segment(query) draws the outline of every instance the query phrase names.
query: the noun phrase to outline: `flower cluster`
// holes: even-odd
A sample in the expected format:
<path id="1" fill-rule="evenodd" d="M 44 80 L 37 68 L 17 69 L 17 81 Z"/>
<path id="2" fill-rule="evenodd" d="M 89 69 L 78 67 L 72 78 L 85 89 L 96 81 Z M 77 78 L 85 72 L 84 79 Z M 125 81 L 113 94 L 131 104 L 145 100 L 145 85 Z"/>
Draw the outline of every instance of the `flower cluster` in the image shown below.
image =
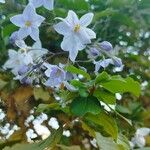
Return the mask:
<path id="1" fill-rule="evenodd" d="M 15 75 L 14 79 L 18 80 L 22 83 L 29 84 L 38 83 L 40 82 L 49 87 L 59 87 L 62 83 L 70 90 L 77 90 L 67 82 L 73 79 L 77 79 L 77 76 L 75 74 L 71 74 L 65 71 L 65 67 L 69 64 L 49 64 L 48 59 L 56 55 L 48 50 L 42 48 L 39 36 L 39 28 L 46 18 L 36 13 L 36 8 L 43 6 L 49 10 L 54 10 L 54 0 L 29 0 L 28 4 L 25 8 L 22 14 L 17 15 L 10 18 L 10 21 L 20 29 L 14 32 L 10 37 L 10 42 L 20 48 L 18 51 L 12 49 L 8 51 L 9 59 L 4 65 L 4 69 L 11 69 L 11 72 Z M 76 63 L 76 59 L 78 55 L 79 51 L 86 49 L 87 54 L 87 58 L 95 65 L 95 74 L 102 68 L 106 68 L 110 64 L 114 65 L 117 67 L 123 67 L 122 62 L 120 58 L 116 57 L 116 50 L 112 46 L 110 42 L 104 41 L 100 43 L 95 42 L 93 45 L 91 39 L 96 39 L 96 33 L 88 27 L 91 23 L 93 19 L 94 15 L 93 13 L 88 13 L 84 15 L 79 19 L 74 11 L 70 10 L 66 18 L 56 17 L 56 20 L 60 20 L 60 22 L 55 24 L 53 27 L 55 31 L 64 36 L 60 46 L 63 51 L 69 52 L 69 59 L 74 63 Z M 34 45 L 30 47 L 25 44 L 24 40 L 29 36 L 35 41 Z"/>

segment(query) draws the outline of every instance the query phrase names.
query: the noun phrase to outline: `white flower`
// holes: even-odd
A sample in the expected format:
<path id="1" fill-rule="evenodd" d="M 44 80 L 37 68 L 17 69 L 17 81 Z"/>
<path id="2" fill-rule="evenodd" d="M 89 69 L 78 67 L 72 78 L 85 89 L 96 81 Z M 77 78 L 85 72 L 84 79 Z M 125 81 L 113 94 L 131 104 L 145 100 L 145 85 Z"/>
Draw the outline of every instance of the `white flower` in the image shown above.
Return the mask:
<path id="1" fill-rule="evenodd" d="M 34 5 L 28 4 L 25 9 L 24 8 L 23 14 L 21 14 L 14 16 L 10 19 L 11 22 L 17 26 L 21 28 L 19 29 L 18 33 L 18 37 L 19 35 L 20 39 L 23 39 L 29 35 L 30 35 L 33 40 L 38 41 L 39 39 L 39 27 L 41 24 L 45 19 L 44 17 L 37 14 L 34 7 L 32 6 Z"/>
<path id="2" fill-rule="evenodd" d="M 145 146 L 146 142 L 145 140 L 145 136 L 148 136 L 150 133 L 150 129 L 148 128 L 141 128 L 137 129 L 137 130 L 134 137 L 133 137 L 131 141 L 134 146 L 136 145 L 141 148 Z"/>
<path id="3" fill-rule="evenodd" d="M 63 133 L 64 136 L 69 137 L 71 136 L 71 132 L 68 130 L 64 130 Z"/>
<path id="4" fill-rule="evenodd" d="M 61 18 L 58 18 L 63 21 L 59 23 L 54 26 L 54 29 L 59 33 L 63 35 L 65 35 L 64 36 L 63 40 L 61 44 L 61 48 L 65 51 L 69 51 L 69 58 L 73 61 L 75 61 L 76 58 L 79 50 L 83 50 L 86 46 L 87 44 L 91 43 L 91 39 L 92 39 L 96 38 L 96 34 L 90 29 L 86 27 L 92 22 L 93 16 L 93 13 L 88 13 L 81 17 L 81 19 L 78 19 L 78 16 L 73 11 L 69 11 L 68 14 L 68 15 L 65 19 Z"/>
<path id="5" fill-rule="evenodd" d="M 146 136 L 150 134 L 150 129 L 148 128 L 139 128 L 138 130 L 137 128 L 136 135 Z"/>
<path id="6" fill-rule="evenodd" d="M 52 128 L 57 130 L 59 127 L 59 126 L 58 122 L 56 118 L 53 117 L 49 120 L 48 125 L 52 127 Z"/>
<path id="7" fill-rule="evenodd" d="M 35 130 L 38 135 L 41 136 L 43 140 L 49 137 L 51 134 L 50 130 L 45 126 L 40 124 L 35 124 L 34 127 Z"/>
<path id="8" fill-rule="evenodd" d="M 5 69 L 12 69 L 12 73 L 15 75 L 19 74 L 18 73 L 18 69 L 19 70 L 21 66 L 27 65 L 31 63 L 33 63 L 32 60 L 32 58 L 27 53 L 23 53 L 20 51 L 17 52 L 17 51 L 10 49 L 8 52 L 9 58 L 6 62 L 3 67 Z"/>
<path id="9" fill-rule="evenodd" d="M 33 129 L 28 129 L 26 133 L 27 139 L 27 141 L 31 143 L 32 142 L 34 142 L 31 140 L 37 137 L 37 134 L 35 134 Z"/>
<path id="10" fill-rule="evenodd" d="M 41 7 L 43 5 L 46 9 L 51 10 L 53 10 L 54 6 L 54 0 L 30 0 L 30 1 L 34 6 L 36 8 Z"/>

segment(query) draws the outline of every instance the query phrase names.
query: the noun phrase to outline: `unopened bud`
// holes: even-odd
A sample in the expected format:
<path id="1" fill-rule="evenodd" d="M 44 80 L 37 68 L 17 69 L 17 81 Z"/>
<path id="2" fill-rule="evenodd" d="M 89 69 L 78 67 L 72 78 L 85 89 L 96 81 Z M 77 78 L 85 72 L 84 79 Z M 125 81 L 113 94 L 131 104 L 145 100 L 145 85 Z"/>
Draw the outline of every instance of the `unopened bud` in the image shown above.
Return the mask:
<path id="1" fill-rule="evenodd" d="M 102 50 L 109 51 L 113 50 L 113 47 L 111 43 L 107 41 L 104 41 L 100 43 L 100 47 Z"/>

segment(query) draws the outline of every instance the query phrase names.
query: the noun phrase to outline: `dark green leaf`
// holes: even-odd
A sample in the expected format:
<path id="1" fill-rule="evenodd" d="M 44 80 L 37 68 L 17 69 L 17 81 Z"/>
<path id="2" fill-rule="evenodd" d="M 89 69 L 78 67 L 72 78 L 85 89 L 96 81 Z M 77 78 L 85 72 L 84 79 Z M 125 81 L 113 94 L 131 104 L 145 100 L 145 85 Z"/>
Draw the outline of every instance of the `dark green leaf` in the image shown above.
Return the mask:
<path id="1" fill-rule="evenodd" d="M 82 116 L 89 112 L 89 113 L 96 114 L 100 113 L 101 109 L 99 101 L 97 100 L 98 99 L 92 96 L 90 96 L 88 97 L 83 98 L 85 97 L 79 97 L 75 98 L 71 104 L 71 108 L 70 106 L 71 111 L 74 115 L 81 116 Z"/>

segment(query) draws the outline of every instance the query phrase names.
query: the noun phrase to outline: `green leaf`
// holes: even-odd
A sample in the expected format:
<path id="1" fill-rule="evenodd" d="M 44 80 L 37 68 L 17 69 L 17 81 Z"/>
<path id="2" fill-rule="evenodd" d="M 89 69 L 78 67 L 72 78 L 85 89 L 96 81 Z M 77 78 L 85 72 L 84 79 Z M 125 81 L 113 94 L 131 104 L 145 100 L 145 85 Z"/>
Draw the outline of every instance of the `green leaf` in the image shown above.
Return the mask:
<path id="1" fill-rule="evenodd" d="M 124 135 L 120 134 L 119 135 L 117 140 L 117 144 L 119 144 L 126 150 L 130 150 L 130 145 L 128 140 Z"/>
<path id="2" fill-rule="evenodd" d="M 98 99 L 92 96 L 88 96 L 90 97 L 79 97 L 75 98 L 71 104 L 71 108 L 70 106 L 71 111 L 74 115 L 81 116 L 82 116 L 89 112 L 89 113 L 96 114 L 100 113 L 101 109 L 101 107 L 99 101 L 97 100 Z"/>
<path id="3" fill-rule="evenodd" d="M 110 76 L 107 72 L 103 71 L 102 73 L 97 76 L 95 82 L 96 84 L 101 82 L 106 81 L 110 79 Z"/>
<path id="4" fill-rule="evenodd" d="M 0 81 L 0 90 L 4 88 L 7 84 L 7 82 L 2 80 L 1 78 Z"/>
<path id="5" fill-rule="evenodd" d="M 59 145 L 56 146 L 61 148 L 61 150 L 81 150 L 80 146 L 75 145 L 71 146 Z"/>
<path id="6" fill-rule="evenodd" d="M 36 112 L 40 112 L 49 111 L 56 110 L 60 110 L 64 112 L 69 114 L 70 112 L 68 107 L 67 106 L 63 108 L 64 107 L 62 107 L 57 103 L 53 103 L 51 104 L 39 104 L 37 108 Z"/>
<path id="7" fill-rule="evenodd" d="M 95 137 L 95 130 L 92 128 L 86 123 L 82 121 L 81 124 L 82 122 L 82 128 L 86 131 L 88 131 L 90 136 Z"/>
<path id="8" fill-rule="evenodd" d="M 38 143 L 28 144 L 22 144 L 24 143 L 20 144 L 17 144 L 12 147 L 6 147 L 2 150 L 43 150 L 47 148 L 49 148 L 53 149 L 60 140 L 62 135 L 62 128 L 61 128 L 57 130 L 52 133 L 52 135 L 45 140 Z"/>
<path id="9" fill-rule="evenodd" d="M 100 85 L 107 90 L 115 94 L 116 93 L 124 93 L 129 92 L 133 94 L 138 97 L 139 96 L 141 91 L 140 86 L 140 84 L 136 81 L 135 81 L 131 78 L 129 77 L 125 79 L 124 79 L 119 76 L 112 76 L 110 80 L 105 82 L 101 82 Z"/>
<path id="10" fill-rule="evenodd" d="M 97 99 L 106 103 L 107 104 L 115 104 L 116 103 L 116 99 L 115 94 L 113 94 L 109 92 L 105 91 L 100 88 L 99 88 L 95 90 L 94 95 Z"/>
<path id="11" fill-rule="evenodd" d="M 118 112 L 126 114 L 130 114 L 131 116 L 132 112 L 132 111 L 128 108 L 124 106 L 120 105 L 118 105 L 117 104 L 116 109 Z"/>
<path id="12" fill-rule="evenodd" d="M 88 73 L 83 70 L 77 68 L 72 65 L 69 65 L 65 67 L 65 70 L 71 73 L 76 74 L 81 74 L 82 75 L 89 80 L 91 79 L 90 75 Z"/>
<path id="13" fill-rule="evenodd" d="M 98 146 L 99 146 L 100 150 L 126 150 L 123 148 L 119 146 L 121 145 L 116 144 L 113 140 L 112 138 L 108 137 L 104 137 L 99 133 L 97 131 L 96 136 L 96 138 Z"/>
<path id="14" fill-rule="evenodd" d="M 102 128 L 103 126 L 103 130 L 110 135 L 115 139 L 117 139 L 118 135 L 118 129 L 117 125 L 115 121 L 112 117 L 107 114 L 103 112 L 99 113 L 101 114 L 95 115 L 89 114 L 84 117 L 88 120 L 88 121 L 93 122 L 93 123 L 101 126 Z"/>
<path id="15" fill-rule="evenodd" d="M 102 72 L 102 73 L 98 75 L 95 81 L 95 83 L 100 85 L 101 86 L 105 89 L 115 94 L 116 93 L 122 93 L 129 92 L 133 94 L 138 97 L 139 96 L 141 91 L 140 84 L 136 81 L 134 81 L 131 77 L 123 78 L 122 77 L 118 75 L 114 76 L 110 76 L 108 73 L 104 72 Z"/>
<path id="16" fill-rule="evenodd" d="M 87 97 L 89 94 L 87 90 L 87 87 L 84 85 L 85 84 L 81 82 L 76 80 L 72 80 L 71 82 L 71 86 L 72 85 L 76 88 L 77 88 L 79 93 L 81 97 Z"/>

